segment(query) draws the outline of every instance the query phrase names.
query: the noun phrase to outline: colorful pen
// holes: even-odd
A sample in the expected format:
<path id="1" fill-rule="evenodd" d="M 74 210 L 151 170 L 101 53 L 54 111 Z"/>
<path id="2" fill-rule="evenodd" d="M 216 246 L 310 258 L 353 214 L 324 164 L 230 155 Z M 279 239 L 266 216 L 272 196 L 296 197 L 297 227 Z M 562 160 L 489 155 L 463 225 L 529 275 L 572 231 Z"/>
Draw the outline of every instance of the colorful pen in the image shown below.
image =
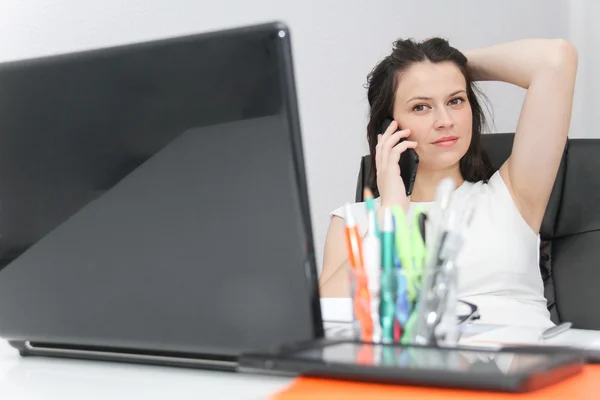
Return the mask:
<path id="1" fill-rule="evenodd" d="M 395 265 L 396 281 L 396 306 L 395 308 L 396 318 L 402 328 L 403 329 L 407 322 L 409 315 L 411 311 L 411 305 L 407 296 L 407 280 L 401 263 L 398 259 Z"/>
<path id="2" fill-rule="evenodd" d="M 370 312 L 373 325 L 373 331 L 372 335 L 373 342 L 379 343 L 381 340 L 381 329 L 379 313 L 380 301 L 381 271 L 381 256 L 382 252 L 380 239 L 376 229 L 376 221 L 377 219 L 375 211 L 368 210 L 369 229 L 362 242 L 363 256 L 365 268 L 367 276 L 370 299 Z"/>
<path id="3" fill-rule="evenodd" d="M 385 343 L 392 343 L 394 339 L 395 305 L 396 283 L 396 277 L 393 262 L 393 247 L 394 243 L 393 220 L 391 209 L 384 207 L 383 214 L 383 224 L 381 232 L 382 240 L 382 263 L 381 286 L 381 298 L 380 315 L 382 331 L 382 341 Z"/>
<path id="4" fill-rule="evenodd" d="M 372 341 L 373 324 L 371 319 L 370 310 L 370 299 L 367 278 L 364 266 L 362 250 L 361 236 L 360 235 L 349 205 L 350 204 L 346 204 L 345 209 L 345 222 L 346 220 L 345 234 L 349 257 L 349 261 L 354 277 L 355 282 L 353 295 L 354 315 L 360 325 L 360 332 L 361 340 L 366 341 Z"/>
<path id="5" fill-rule="evenodd" d="M 374 199 L 372 191 L 368 188 L 365 188 L 363 192 L 363 197 L 366 203 L 368 212 L 376 214 Z M 375 233 L 377 237 L 381 238 L 380 234 L 379 225 L 376 217 L 375 220 L 375 224 L 373 229 L 369 224 L 369 230 L 374 229 Z"/>

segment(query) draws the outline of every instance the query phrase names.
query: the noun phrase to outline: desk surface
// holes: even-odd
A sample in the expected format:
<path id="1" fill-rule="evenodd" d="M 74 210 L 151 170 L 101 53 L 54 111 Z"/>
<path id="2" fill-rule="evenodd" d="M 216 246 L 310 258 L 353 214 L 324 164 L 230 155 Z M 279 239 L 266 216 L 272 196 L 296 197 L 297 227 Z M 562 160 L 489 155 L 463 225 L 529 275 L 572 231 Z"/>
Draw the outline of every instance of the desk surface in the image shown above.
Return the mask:
<path id="1" fill-rule="evenodd" d="M 21 400 L 38 399 L 50 400 L 91 399 L 194 399 L 204 398 L 211 399 L 263 399 L 284 388 L 293 381 L 289 378 L 208 371 L 193 369 L 152 366 L 132 364 L 37 357 L 20 357 L 17 351 L 8 345 L 4 340 L 0 340 L 0 399 L 17 399 Z"/>
<path id="2" fill-rule="evenodd" d="M 167 398 L 180 399 L 216 398 L 223 399 L 264 399 L 278 392 L 284 393 L 280 398 L 299 398 L 312 397 L 324 390 L 331 395 L 331 390 L 339 390 L 343 387 L 349 393 L 360 388 L 357 393 L 372 393 L 373 386 L 336 382 L 318 381 L 271 376 L 207 371 L 205 370 L 120 363 L 37 357 L 20 357 L 17 351 L 8 345 L 4 340 L 0 340 L 0 399 L 58 399 L 62 400 L 77 399 L 113 399 L 128 398 L 163 399 Z M 600 347 L 600 331 L 578 331 L 574 330 L 555 341 L 561 345 L 577 343 L 582 347 Z M 345 337 L 348 333 L 347 324 L 330 324 L 326 325 L 328 337 Z M 512 328 L 500 330 L 492 337 L 487 329 L 480 337 L 493 340 L 510 339 L 515 336 Z M 406 394 L 426 394 L 427 388 L 411 388 L 405 387 L 395 389 L 393 396 L 399 395 L 398 389 Z M 594 383 L 600 376 L 600 367 L 594 367 Z M 438 389 L 438 394 L 443 397 L 448 392 Z M 521 340 L 524 334 L 519 329 L 518 335 Z M 587 396 L 586 392 L 581 394 L 583 399 Z M 380 387 L 376 391 L 382 395 Z"/>

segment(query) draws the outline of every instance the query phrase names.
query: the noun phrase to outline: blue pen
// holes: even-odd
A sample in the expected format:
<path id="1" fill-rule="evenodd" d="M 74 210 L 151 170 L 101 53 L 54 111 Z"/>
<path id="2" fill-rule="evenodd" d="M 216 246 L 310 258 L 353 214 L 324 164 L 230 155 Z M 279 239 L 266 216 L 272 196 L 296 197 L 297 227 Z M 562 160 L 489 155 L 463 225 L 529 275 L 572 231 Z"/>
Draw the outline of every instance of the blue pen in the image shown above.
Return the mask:
<path id="1" fill-rule="evenodd" d="M 409 301 L 407 297 L 407 286 L 406 277 L 402 268 L 402 265 L 399 258 L 395 256 L 395 268 L 397 289 L 396 292 L 396 305 L 395 310 L 396 314 L 396 318 L 400 324 L 403 331 L 408 320 L 411 310 L 411 306 Z"/>
<path id="2" fill-rule="evenodd" d="M 414 267 L 413 252 L 410 232 L 404 211 L 401 206 L 393 206 L 392 212 L 395 223 L 395 247 L 398 253 L 401 263 L 406 282 L 407 297 L 412 303 L 416 298 L 416 291 L 418 285 L 416 281 L 416 272 Z"/>

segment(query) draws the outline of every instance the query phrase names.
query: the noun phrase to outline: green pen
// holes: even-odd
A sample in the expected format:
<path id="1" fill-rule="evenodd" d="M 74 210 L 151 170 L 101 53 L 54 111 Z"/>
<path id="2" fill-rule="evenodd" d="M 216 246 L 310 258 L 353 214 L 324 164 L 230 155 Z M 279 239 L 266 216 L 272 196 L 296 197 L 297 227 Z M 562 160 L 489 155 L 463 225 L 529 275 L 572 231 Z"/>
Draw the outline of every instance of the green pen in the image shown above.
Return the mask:
<path id="1" fill-rule="evenodd" d="M 394 269 L 393 257 L 394 235 L 393 217 L 390 208 L 384 208 L 383 213 L 383 224 L 381 232 L 382 240 L 382 268 L 381 281 L 380 316 L 382 331 L 382 342 L 387 343 L 392 343 L 394 339 L 395 305 L 396 283 L 396 277 Z"/>
<path id="2" fill-rule="evenodd" d="M 415 288 L 415 296 L 412 302 L 413 306 L 412 311 L 404 328 L 401 340 L 401 344 L 409 344 L 413 343 L 416 324 L 418 314 L 417 307 L 418 307 L 417 300 L 422 284 L 422 278 L 423 270 L 426 254 L 426 248 L 422 233 L 419 226 L 420 215 L 424 214 L 424 207 L 418 205 L 414 211 L 414 218 L 411 232 L 410 233 L 411 252 L 413 260 L 412 264 L 413 268 L 410 287 Z"/>
<path id="3" fill-rule="evenodd" d="M 412 246 L 414 265 L 415 281 L 418 287 L 420 287 L 422 278 L 424 264 L 426 256 L 426 246 L 423 237 L 423 233 L 420 228 L 419 222 L 421 217 L 424 213 L 424 207 L 419 205 L 420 206 L 415 207 L 412 229 Z"/>
<path id="4" fill-rule="evenodd" d="M 418 314 L 417 310 L 418 305 L 413 309 L 404 329 L 400 344 L 414 344 L 414 336 L 417 318 Z"/>

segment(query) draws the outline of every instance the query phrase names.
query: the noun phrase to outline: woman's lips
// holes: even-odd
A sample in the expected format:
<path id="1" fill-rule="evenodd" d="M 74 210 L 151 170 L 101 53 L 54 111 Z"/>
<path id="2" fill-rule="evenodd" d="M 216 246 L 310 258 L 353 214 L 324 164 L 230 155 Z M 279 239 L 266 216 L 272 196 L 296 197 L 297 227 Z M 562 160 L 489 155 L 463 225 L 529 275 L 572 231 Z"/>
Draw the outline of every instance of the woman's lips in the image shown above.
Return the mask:
<path id="1" fill-rule="evenodd" d="M 443 147 L 446 148 L 451 147 L 457 143 L 458 137 L 456 136 L 445 136 L 435 141 L 433 144 L 439 147 Z"/>

